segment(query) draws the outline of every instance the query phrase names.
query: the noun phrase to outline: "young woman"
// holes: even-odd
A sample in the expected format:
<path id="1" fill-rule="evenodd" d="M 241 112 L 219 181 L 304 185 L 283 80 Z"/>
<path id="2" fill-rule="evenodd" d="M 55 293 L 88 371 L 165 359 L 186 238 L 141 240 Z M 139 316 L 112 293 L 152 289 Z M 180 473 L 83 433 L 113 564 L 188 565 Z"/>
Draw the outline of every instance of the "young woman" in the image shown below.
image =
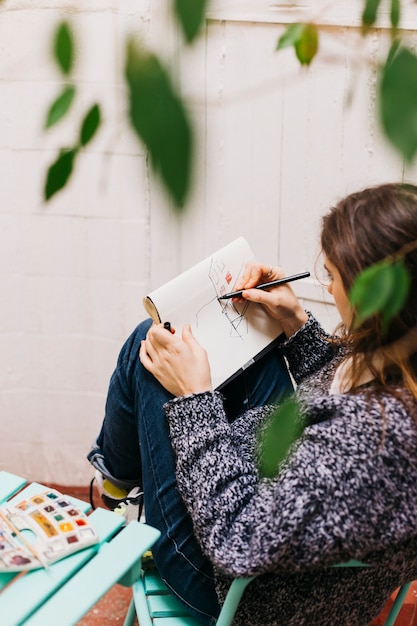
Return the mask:
<path id="1" fill-rule="evenodd" d="M 232 576 L 259 575 L 246 591 L 234 622 L 239 625 L 332 626 L 364 626 L 378 615 L 390 593 L 401 584 L 417 576 L 417 248 L 417 187 L 394 184 L 367 189 L 342 199 L 323 219 L 321 241 L 329 285 L 342 321 L 339 337 L 328 337 L 312 315 L 304 311 L 288 283 L 268 292 L 250 289 L 266 279 L 270 266 L 251 264 L 237 288 L 245 288 L 244 299 L 261 303 L 283 328 L 287 339 L 251 375 L 247 394 L 239 380 L 230 396 L 213 391 L 205 352 L 193 338 L 188 326 L 172 335 L 160 325 L 138 327 L 123 349 L 111 383 L 102 431 L 88 458 L 107 479 L 127 489 L 140 480 L 139 457 L 141 457 L 146 519 L 164 533 L 154 552 L 162 577 L 203 623 L 211 624 L 218 612 L 217 594 L 221 601 Z M 405 305 L 384 330 L 379 314 L 358 326 L 347 295 L 355 277 L 371 264 L 401 252 L 412 283 Z M 278 389 L 289 385 L 281 359 L 284 354 L 297 385 L 296 396 L 305 427 L 275 479 L 259 476 L 256 435 L 273 409 L 260 404 L 275 396 Z M 371 567 L 339 568 L 332 566 L 356 558 Z M 284 275 L 283 269 L 275 267 L 270 280 Z"/>

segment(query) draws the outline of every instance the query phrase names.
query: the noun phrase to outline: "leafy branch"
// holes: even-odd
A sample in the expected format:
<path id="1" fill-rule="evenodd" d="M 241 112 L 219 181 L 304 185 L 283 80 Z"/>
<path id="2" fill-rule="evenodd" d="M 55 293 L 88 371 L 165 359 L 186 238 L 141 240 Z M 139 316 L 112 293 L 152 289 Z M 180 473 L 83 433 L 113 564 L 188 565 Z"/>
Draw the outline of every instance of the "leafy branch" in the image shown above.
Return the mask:
<path id="1" fill-rule="evenodd" d="M 413 50 L 401 40 L 398 29 L 401 17 L 401 0 L 388 0 L 390 3 L 391 47 L 386 57 L 380 64 L 378 68 L 379 77 L 377 98 L 379 119 L 385 137 L 406 162 L 411 163 L 417 154 L 417 57 Z M 301 65 L 310 65 L 319 52 L 320 31 L 319 26 L 311 22 L 290 24 L 278 40 L 277 51 L 292 46 Z M 363 37 L 368 36 L 376 26 L 383 0 L 365 0 L 361 16 L 361 30 Z"/>
<path id="2" fill-rule="evenodd" d="M 153 169 L 178 211 L 185 207 L 191 184 L 191 173 L 194 138 L 194 130 L 190 122 L 187 107 L 174 81 L 157 54 L 136 46 L 129 40 L 126 45 L 125 77 L 127 84 L 129 119 L 134 131 L 149 152 Z M 386 0 L 390 5 L 390 17 L 392 46 L 387 56 L 378 67 L 379 80 L 377 98 L 379 119 L 385 137 L 407 162 L 412 162 L 417 152 L 417 55 L 399 39 L 401 0 Z M 45 125 L 48 130 L 68 114 L 76 98 L 76 86 L 69 80 L 74 62 L 74 42 L 68 25 L 64 23 L 58 27 L 54 42 L 54 57 L 65 80 L 64 87 L 49 108 Z M 318 54 L 320 46 L 320 28 L 314 21 L 291 23 L 277 41 L 277 51 L 292 46 L 301 65 L 309 66 Z M 185 45 L 190 45 L 198 38 L 204 21 L 208 0 L 172 0 L 172 9 Z M 86 146 L 77 137 L 72 146 L 61 149 L 56 160 L 49 168 L 45 189 L 45 200 L 49 199 L 67 183 L 80 149 Z M 365 38 L 375 28 L 383 0 L 364 0 L 361 18 L 362 34 Z M 85 116 L 81 126 L 86 125 L 89 129 L 85 136 L 92 140 L 101 122 L 100 106 L 96 103 Z"/>
<path id="3" fill-rule="evenodd" d="M 81 149 L 85 147 L 93 138 L 96 133 L 101 122 L 101 114 L 99 104 L 94 104 L 85 114 L 82 120 L 79 132 L 72 146 L 60 149 L 57 157 L 48 169 L 44 189 L 44 200 L 49 200 L 66 185 L 74 169 L 74 163 Z M 69 81 L 74 62 L 74 41 L 68 24 L 64 22 L 57 27 L 54 39 L 53 54 L 59 70 L 66 81 L 61 92 L 51 104 L 47 113 L 45 124 L 45 129 L 50 129 L 65 117 L 72 107 L 76 94 L 76 86 Z"/>
<path id="4" fill-rule="evenodd" d="M 193 131 L 185 105 L 169 73 L 157 55 L 134 43 L 130 38 L 126 43 L 125 78 L 128 88 L 129 120 L 133 130 L 149 152 L 152 167 L 166 189 L 176 208 L 180 210 L 184 207 L 191 184 L 191 174 L 193 139 Z M 99 104 L 94 104 L 82 119 L 79 132 L 72 146 L 61 148 L 56 159 L 48 169 L 44 190 L 45 200 L 49 200 L 66 185 L 74 169 L 75 161 L 81 151 L 94 137 L 101 123 L 101 110 Z M 69 80 L 74 63 L 74 41 L 68 24 L 63 22 L 58 27 L 54 37 L 53 56 L 65 80 L 64 87 L 49 107 L 44 128 L 49 129 L 63 119 L 70 111 L 76 96 L 76 86 Z M 173 10 L 186 44 L 191 44 L 199 34 L 205 15 L 207 0 L 173 0 Z"/>

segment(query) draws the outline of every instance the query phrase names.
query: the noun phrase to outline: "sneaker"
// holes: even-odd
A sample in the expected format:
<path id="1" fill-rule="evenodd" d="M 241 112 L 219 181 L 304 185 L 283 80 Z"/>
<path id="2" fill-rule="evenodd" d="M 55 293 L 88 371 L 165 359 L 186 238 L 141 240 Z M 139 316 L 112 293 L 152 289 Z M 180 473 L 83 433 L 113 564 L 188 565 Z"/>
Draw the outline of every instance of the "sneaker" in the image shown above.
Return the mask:
<path id="1" fill-rule="evenodd" d="M 94 510 L 95 507 L 93 501 L 93 484 L 96 483 L 99 494 L 106 507 L 125 517 L 127 523 L 133 520 L 139 521 L 142 515 L 143 509 L 143 492 L 139 486 L 133 487 L 130 491 L 119 487 L 113 484 L 109 479 L 104 477 L 99 470 L 96 470 L 95 475 L 92 480 L 90 486 L 90 502 Z"/>

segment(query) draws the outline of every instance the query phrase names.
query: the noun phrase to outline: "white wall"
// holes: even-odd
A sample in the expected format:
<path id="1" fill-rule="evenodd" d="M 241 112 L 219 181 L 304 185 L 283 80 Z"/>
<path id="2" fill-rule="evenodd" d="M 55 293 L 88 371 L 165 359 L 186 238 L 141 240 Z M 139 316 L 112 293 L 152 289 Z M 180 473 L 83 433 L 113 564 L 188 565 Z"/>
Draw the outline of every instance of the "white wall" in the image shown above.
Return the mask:
<path id="1" fill-rule="evenodd" d="M 366 67 L 354 72 L 351 50 L 359 50 L 357 3 L 338 2 L 338 14 L 324 14 L 321 54 L 309 70 L 299 68 L 292 50 L 274 52 L 278 36 L 302 9 L 271 8 L 269 2 L 213 2 L 202 38 L 185 52 L 164 0 L 65 0 L 7 0 L 0 5 L 0 169 L 2 197 L 0 208 L 0 320 L 1 414 L 0 467 L 39 480 L 70 484 L 86 484 L 91 474 L 84 456 L 101 423 L 107 386 L 121 343 L 144 316 L 141 296 L 240 234 L 246 236 L 260 260 L 282 264 L 290 273 L 315 268 L 319 219 L 333 201 L 358 187 L 389 180 L 415 179 L 415 169 L 408 170 L 382 139 L 375 118 L 375 71 Z M 145 153 L 128 128 L 124 115 L 123 46 L 128 32 L 138 33 L 151 45 L 161 49 L 188 98 L 198 132 L 193 194 L 187 214 L 176 218 L 165 195 L 154 182 Z M 79 90 L 75 111 L 61 126 L 46 133 L 41 130 L 45 111 L 63 83 L 49 55 L 53 28 L 62 17 L 70 20 L 81 52 L 74 76 Z M 104 127 L 81 157 L 69 187 L 46 205 L 42 201 L 43 178 L 59 147 L 73 141 L 81 115 L 97 99 L 103 107 Z M 315 277 L 296 286 L 306 305 L 322 317 L 330 329 L 337 319 Z M 382 30 L 363 45 L 375 60 L 386 45 Z M 355 96 L 349 108 L 345 103 L 351 87 Z"/>

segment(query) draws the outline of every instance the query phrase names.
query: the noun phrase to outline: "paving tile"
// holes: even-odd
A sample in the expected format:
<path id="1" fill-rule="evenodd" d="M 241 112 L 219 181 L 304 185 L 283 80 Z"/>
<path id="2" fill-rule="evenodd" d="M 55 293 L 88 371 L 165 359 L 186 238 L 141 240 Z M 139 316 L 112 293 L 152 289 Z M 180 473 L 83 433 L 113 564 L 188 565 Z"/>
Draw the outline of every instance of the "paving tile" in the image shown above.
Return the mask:
<path id="1" fill-rule="evenodd" d="M 78 622 L 78 626 L 111 626 L 119 624 L 123 624 L 132 596 L 130 588 L 126 588 L 119 585 L 115 585 L 82 620 Z M 136 619 L 134 625 L 138 624 Z"/>

